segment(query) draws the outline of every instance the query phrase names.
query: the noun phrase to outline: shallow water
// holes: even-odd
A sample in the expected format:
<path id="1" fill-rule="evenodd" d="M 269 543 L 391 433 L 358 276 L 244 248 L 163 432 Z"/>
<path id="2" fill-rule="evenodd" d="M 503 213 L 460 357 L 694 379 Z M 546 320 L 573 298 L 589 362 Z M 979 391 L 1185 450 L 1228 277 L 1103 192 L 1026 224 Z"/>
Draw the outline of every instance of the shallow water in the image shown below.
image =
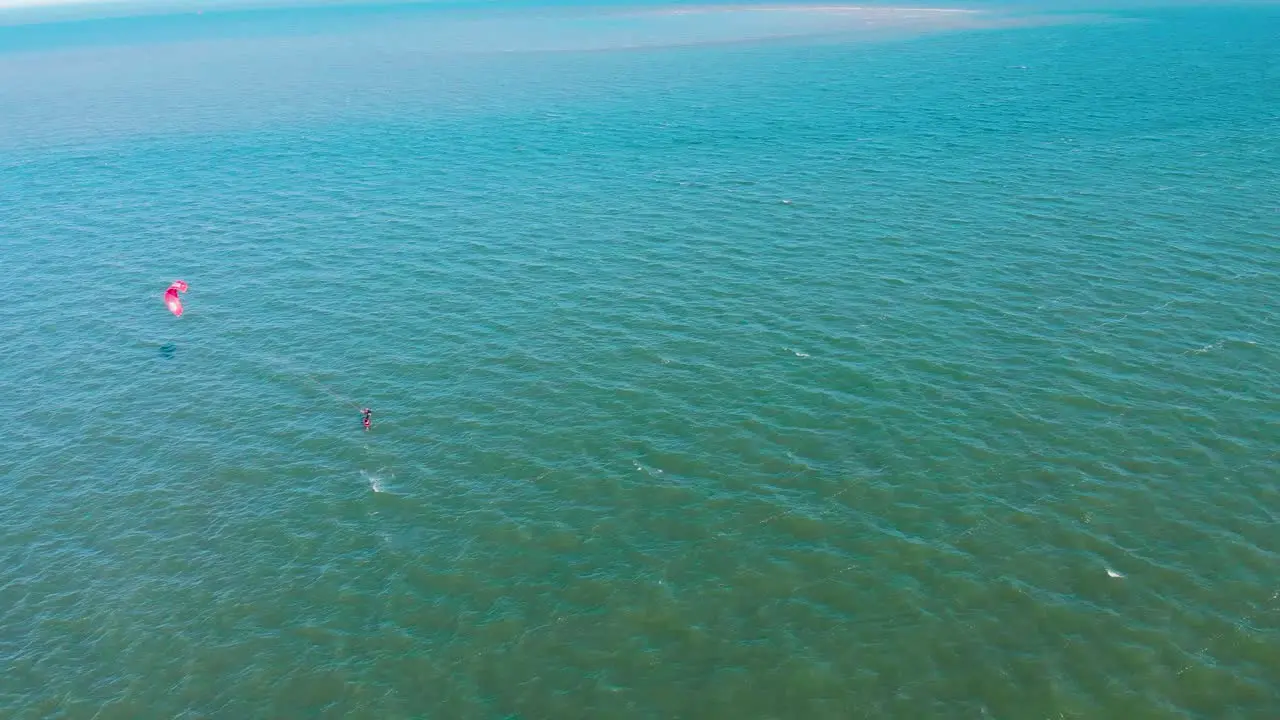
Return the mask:
<path id="1" fill-rule="evenodd" d="M 783 41 L 684 46 L 686 37 L 627 52 L 583 52 L 570 25 L 560 52 L 433 52 L 369 45 L 374 20 L 355 15 L 344 31 L 220 30 L 215 37 L 85 47 L 80 26 L 45 26 L 47 45 L 0 53 L 0 406 L 11 421 L 0 441 L 0 711 L 13 718 L 573 718 L 1268 718 L 1280 711 L 1280 574 L 1277 569 L 1280 248 L 1276 10 L 1157 9 L 1086 22 L 962 32 L 792 37 Z M 167 314 L 159 295 L 175 277 L 191 283 L 181 320 Z M 358 407 L 374 408 L 373 432 L 360 432 Z"/>

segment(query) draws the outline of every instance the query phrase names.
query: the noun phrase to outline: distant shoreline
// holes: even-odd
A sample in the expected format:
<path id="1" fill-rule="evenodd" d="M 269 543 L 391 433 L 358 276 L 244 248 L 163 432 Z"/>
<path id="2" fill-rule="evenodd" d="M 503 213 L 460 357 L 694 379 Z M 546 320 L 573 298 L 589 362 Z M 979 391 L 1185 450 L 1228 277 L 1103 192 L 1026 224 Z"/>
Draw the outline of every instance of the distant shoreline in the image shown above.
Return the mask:
<path id="1" fill-rule="evenodd" d="M 0 11 L 60 7 L 94 6 L 112 4 L 127 4 L 127 0 L 0 0 Z"/>
<path id="2" fill-rule="evenodd" d="M 743 12 L 747 11 L 768 12 L 793 12 L 798 11 L 828 13 L 875 13 L 879 14 L 904 12 L 947 13 L 978 13 L 978 10 L 963 8 L 947 8 L 904 6 L 883 6 L 815 4 L 772 4 L 768 5 L 738 4 L 710 4 L 651 11 L 655 13 L 677 15 L 722 12 Z"/>
<path id="3" fill-rule="evenodd" d="M 951 7 L 925 7 L 909 5 L 896 6 L 788 3 L 755 4 L 731 3 L 713 3 L 663 8 L 629 7 L 625 5 L 603 6 L 628 14 L 668 14 L 672 15 L 746 11 L 769 12 L 873 13 L 882 14 L 905 12 L 958 13 L 972 14 L 982 12 L 974 9 Z M 253 7 L 273 8 L 280 7 L 347 4 L 336 0 L 288 0 L 277 2 L 266 0 L 247 0 L 197 5 L 179 0 L 0 0 L 0 11 L 16 10 L 97 8 L 107 6 L 122 8 L 191 12 L 214 11 L 232 8 Z M 403 4 L 419 4 L 406 0 Z"/>
<path id="4" fill-rule="evenodd" d="M 667 21 L 660 19 L 738 17 L 767 27 L 777 19 L 781 36 L 791 33 L 785 26 L 799 21 L 809 23 L 828 21 L 880 29 L 903 27 L 935 26 L 939 29 L 968 26 L 978 18 L 993 17 L 992 13 L 980 9 L 902 5 L 878 5 L 799 2 L 791 4 L 774 0 L 757 4 L 739 2 L 684 4 L 673 2 L 646 6 L 636 3 L 562 4 L 563 0 L 549 0 L 545 4 L 515 7 L 506 3 L 488 7 L 481 3 L 470 4 L 463 0 L 441 0 L 437 3 L 408 0 L 380 0 L 374 3 L 362 3 L 357 0 L 230 0 L 216 4 L 183 0 L 0 0 L 0 26 L 66 21 L 130 17 L 211 14 L 245 11 L 282 11 L 345 7 L 355 10 L 368 6 L 402 6 L 416 10 L 465 8 L 476 13 L 519 16 L 546 10 L 562 10 L 600 16 Z M 807 26 L 802 34 L 810 34 L 815 29 Z"/>
<path id="5" fill-rule="evenodd" d="M 765 0 L 757 4 L 746 2 L 661 2 L 647 6 L 625 0 L 574 5 L 568 0 L 555 0 L 519 5 L 508 3 L 487 4 L 478 0 L 441 0 L 437 1 L 387 0 L 365 3 L 354 0 L 230 0 L 216 5 L 190 0 L 0 0 L 0 28 L 135 18 L 169 18 L 164 23 L 94 28 L 95 42 L 114 45 L 161 41 L 168 37 L 232 38 L 246 27 L 241 15 L 262 13 L 263 23 L 251 23 L 269 33 L 279 30 L 287 15 L 290 34 L 322 34 L 334 32 L 340 21 L 355 23 L 343 31 L 361 31 L 367 46 L 416 52 L 428 47 L 434 52 L 516 52 L 621 50 L 641 48 L 766 41 L 825 36 L 872 39 L 908 34 L 957 31 L 1031 25 L 1046 19 L 1009 14 L 998 9 L 939 7 L 935 0 L 880 6 L 870 4 Z M 35 34 L 27 41 L 19 29 L 8 49 L 52 47 Z M 447 26 L 435 21 L 437 9 L 455 20 L 466 17 L 461 25 Z"/>

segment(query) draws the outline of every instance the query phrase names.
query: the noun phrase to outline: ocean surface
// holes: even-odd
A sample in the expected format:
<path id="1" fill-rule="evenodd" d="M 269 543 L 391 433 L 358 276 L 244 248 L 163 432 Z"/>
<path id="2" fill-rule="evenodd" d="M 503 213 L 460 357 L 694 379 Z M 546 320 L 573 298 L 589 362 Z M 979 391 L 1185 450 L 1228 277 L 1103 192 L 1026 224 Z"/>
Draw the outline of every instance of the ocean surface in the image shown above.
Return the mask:
<path id="1" fill-rule="evenodd" d="M 11 14 L 0 34 L 0 717 L 13 720 L 399 718 L 527 720 L 957 718 L 1275 719 L 1280 706 L 1280 6 L 1099 9 L 1087 16 L 1033 8 L 954 15 L 751 9 L 390 5 L 34 21 Z M 160 295 L 175 278 L 190 283 L 181 319 L 167 313 Z"/>

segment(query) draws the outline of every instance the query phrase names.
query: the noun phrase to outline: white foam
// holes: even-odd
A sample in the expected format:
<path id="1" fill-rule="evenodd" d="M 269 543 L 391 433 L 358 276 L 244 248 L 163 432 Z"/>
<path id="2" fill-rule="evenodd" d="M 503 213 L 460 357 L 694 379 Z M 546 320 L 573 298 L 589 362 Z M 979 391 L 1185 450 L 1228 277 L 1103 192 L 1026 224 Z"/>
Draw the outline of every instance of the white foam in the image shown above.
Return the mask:
<path id="1" fill-rule="evenodd" d="M 642 472 L 655 477 L 664 474 L 664 471 L 660 469 L 647 466 L 637 461 L 632 461 L 637 471 Z"/>
<path id="2" fill-rule="evenodd" d="M 361 475 L 365 478 L 368 483 L 371 490 L 375 493 L 381 493 L 386 492 L 384 484 L 384 478 L 377 474 L 365 471 L 361 471 Z"/>
<path id="3" fill-rule="evenodd" d="M 1221 340 L 1202 347 L 1189 350 L 1184 352 L 1183 355 L 1194 354 L 1203 354 L 1223 347 L 1225 343 L 1225 340 Z"/>

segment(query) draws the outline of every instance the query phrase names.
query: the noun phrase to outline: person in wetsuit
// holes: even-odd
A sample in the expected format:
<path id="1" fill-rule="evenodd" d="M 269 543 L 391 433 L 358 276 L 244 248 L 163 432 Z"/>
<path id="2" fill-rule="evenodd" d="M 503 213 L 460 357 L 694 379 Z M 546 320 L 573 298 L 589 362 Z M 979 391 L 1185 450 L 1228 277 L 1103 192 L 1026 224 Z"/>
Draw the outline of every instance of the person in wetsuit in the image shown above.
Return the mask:
<path id="1" fill-rule="evenodd" d="M 368 408 L 361 409 L 362 419 L 362 423 L 365 431 L 370 430 L 371 424 L 371 418 L 372 410 Z"/>

